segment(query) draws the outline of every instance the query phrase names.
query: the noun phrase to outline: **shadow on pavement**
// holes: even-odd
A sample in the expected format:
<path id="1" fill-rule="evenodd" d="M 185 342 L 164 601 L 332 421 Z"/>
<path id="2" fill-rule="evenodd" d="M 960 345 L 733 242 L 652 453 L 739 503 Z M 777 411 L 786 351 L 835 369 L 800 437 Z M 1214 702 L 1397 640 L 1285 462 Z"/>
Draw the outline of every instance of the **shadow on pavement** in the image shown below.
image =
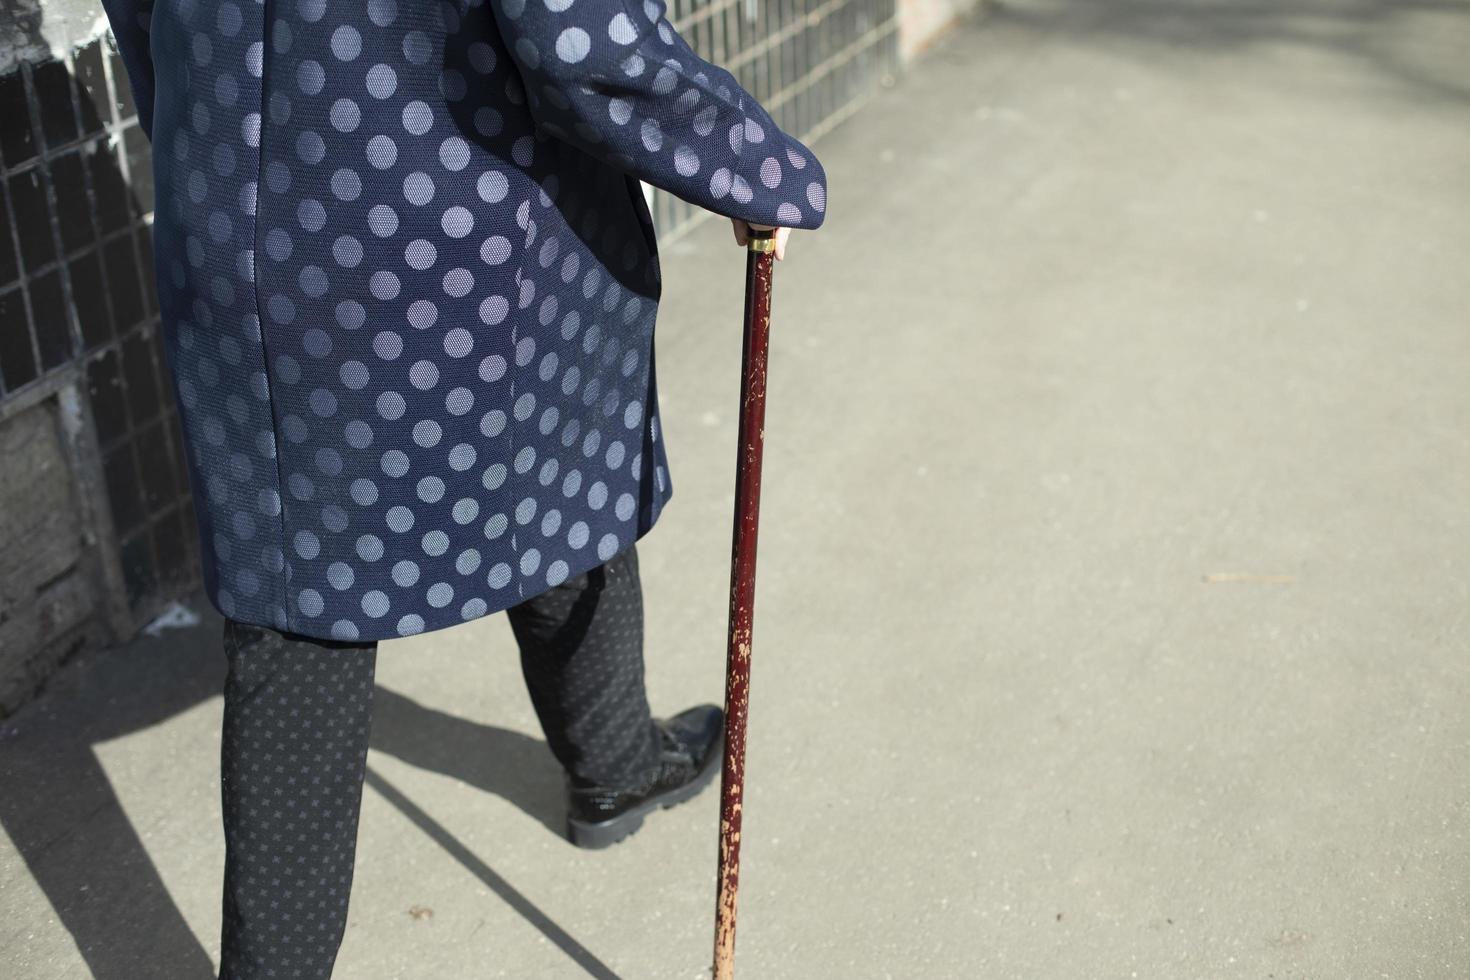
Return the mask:
<path id="1" fill-rule="evenodd" d="M 218 616 L 210 611 L 200 625 L 75 658 L 55 676 L 39 697 L 0 724 L 0 824 L 97 980 L 136 980 L 140 977 L 166 977 L 170 980 L 211 980 L 216 976 L 209 954 L 186 922 L 122 805 L 98 754 L 98 746 L 159 724 L 219 696 L 225 675 Z M 561 769 L 543 741 L 512 731 L 451 716 L 379 686 L 376 690 L 371 748 L 418 767 L 449 776 L 509 801 L 560 837 L 564 811 Z M 614 973 L 405 795 L 371 768 L 366 782 L 593 977 L 614 978 Z M 177 752 L 218 752 L 218 742 L 177 746 Z M 223 868 L 194 865 L 195 873 L 221 876 Z M 217 758 L 212 758 L 214 794 L 218 794 Z M 195 596 L 192 609 L 208 609 L 204 598 Z"/>

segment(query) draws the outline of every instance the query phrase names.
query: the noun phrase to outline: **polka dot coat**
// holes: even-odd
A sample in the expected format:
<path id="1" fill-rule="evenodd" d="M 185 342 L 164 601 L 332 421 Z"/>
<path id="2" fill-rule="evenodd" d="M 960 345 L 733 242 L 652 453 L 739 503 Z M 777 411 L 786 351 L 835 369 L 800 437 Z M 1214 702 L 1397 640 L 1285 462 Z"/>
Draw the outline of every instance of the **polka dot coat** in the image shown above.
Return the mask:
<path id="1" fill-rule="evenodd" d="M 228 617 L 325 639 L 379 639 L 442 628 L 514 605 L 611 558 L 651 528 L 673 492 L 657 409 L 653 335 L 661 285 L 655 238 L 639 178 L 720 214 L 795 228 L 817 228 L 825 217 L 825 172 L 808 148 L 784 132 L 728 72 L 699 58 L 671 26 L 657 0 L 104 0 L 155 153 L 157 274 L 165 340 L 186 439 L 207 594 Z"/>

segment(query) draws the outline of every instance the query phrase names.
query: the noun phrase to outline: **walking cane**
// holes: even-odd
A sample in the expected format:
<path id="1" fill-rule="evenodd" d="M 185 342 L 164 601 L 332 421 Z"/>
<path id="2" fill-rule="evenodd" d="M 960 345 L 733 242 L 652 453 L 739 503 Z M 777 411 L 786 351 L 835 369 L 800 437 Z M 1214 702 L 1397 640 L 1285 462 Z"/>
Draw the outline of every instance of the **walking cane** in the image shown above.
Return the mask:
<path id="1" fill-rule="evenodd" d="M 713 973 L 714 980 L 732 980 L 736 918 L 749 677 L 752 636 L 760 482 L 762 461 L 771 286 L 774 260 L 775 230 L 748 229 L 740 414 L 732 550 L 721 803 L 720 843 Z"/>

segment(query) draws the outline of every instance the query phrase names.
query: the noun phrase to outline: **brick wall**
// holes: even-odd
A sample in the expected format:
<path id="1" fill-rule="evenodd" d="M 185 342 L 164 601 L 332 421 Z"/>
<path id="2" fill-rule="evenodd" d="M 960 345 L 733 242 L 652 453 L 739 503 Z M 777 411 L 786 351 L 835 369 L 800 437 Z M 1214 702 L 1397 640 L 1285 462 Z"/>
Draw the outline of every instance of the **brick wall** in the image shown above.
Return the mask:
<path id="1" fill-rule="evenodd" d="M 0 464 L 0 716 L 30 695 L 63 657 L 84 645 L 126 639 L 170 599 L 192 588 L 196 578 L 193 520 L 169 376 L 160 342 L 151 248 L 152 214 L 151 157 L 123 71 L 95 0 L 2 0 L 7 15 L 0 18 Z"/>

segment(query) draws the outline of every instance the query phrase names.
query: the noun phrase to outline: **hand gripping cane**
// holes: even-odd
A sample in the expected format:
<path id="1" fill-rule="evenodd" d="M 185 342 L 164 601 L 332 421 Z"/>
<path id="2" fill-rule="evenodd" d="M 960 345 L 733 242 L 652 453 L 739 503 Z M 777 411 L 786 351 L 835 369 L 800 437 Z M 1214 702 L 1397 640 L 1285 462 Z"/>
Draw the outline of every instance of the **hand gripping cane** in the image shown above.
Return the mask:
<path id="1" fill-rule="evenodd" d="M 740 417 L 732 550 L 722 779 L 719 865 L 713 971 L 714 980 L 732 980 L 741 833 L 749 675 L 752 636 L 760 482 L 762 461 L 771 286 L 774 260 L 775 230 L 748 229 Z"/>

